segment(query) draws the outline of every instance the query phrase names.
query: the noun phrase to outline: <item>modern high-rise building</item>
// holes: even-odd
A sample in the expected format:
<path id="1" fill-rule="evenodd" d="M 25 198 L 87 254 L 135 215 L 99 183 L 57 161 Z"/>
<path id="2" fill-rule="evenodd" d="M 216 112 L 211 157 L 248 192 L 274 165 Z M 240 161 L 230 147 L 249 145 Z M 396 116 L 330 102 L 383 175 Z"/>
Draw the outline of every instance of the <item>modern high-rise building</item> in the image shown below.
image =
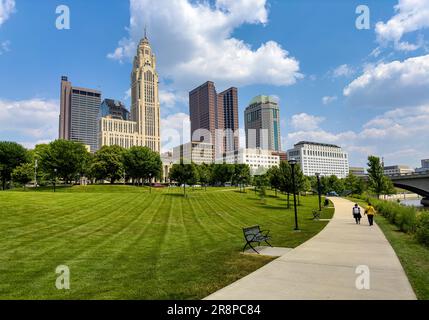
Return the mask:
<path id="1" fill-rule="evenodd" d="M 137 53 L 134 59 L 133 68 L 131 76 L 131 120 L 137 123 L 137 131 L 138 135 L 137 146 L 146 146 L 159 153 L 161 149 L 160 130 L 160 107 L 158 81 L 158 74 L 156 70 L 156 58 L 152 50 L 148 39 L 145 34 L 145 38 L 141 40 L 137 49 Z"/>
<path id="2" fill-rule="evenodd" d="M 60 107 L 59 126 L 59 138 L 62 139 L 80 142 L 90 147 L 91 152 L 97 150 L 97 119 L 99 115 L 101 99 L 101 92 L 97 90 L 77 87 L 73 87 L 71 83 L 65 75 L 61 79 Z"/>
<path id="3" fill-rule="evenodd" d="M 103 146 L 118 145 L 125 148 L 129 148 L 135 146 L 144 146 L 148 147 L 152 150 L 159 153 L 161 149 L 160 142 L 160 106 L 158 88 L 158 75 L 156 71 L 156 59 L 153 53 L 147 37 L 146 36 L 140 41 L 134 61 L 133 68 L 131 75 L 131 98 L 132 102 L 131 117 L 123 104 L 117 101 L 105 99 L 101 108 L 101 117 L 99 118 L 98 125 L 99 130 L 98 134 L 99 148 Z"/>
<path id="4" fill-rule="evenodd" d="M 223 127 L 223 118 L 222 114 L 218 112 L 217 103 L 217 95 L 215 86 L 213 82 L 209 81 L 192 90 L 189 94 L 190 122 L 191 120 L 191 140 L 209 143 L 214 143 L 215 131 L 220 122 Z"/>
<path id="5" fill-rule="evenodd" d="M 348 154 L 342 150 L 342 148 L 336 145 L 303 141 L 294 145 L 294 148 L 289 150 L 287 156 L 289 160 L 294 158 L 300 165 L 304 175 L 309 176 L 313 176 L 318 173 L 324 176 L 329 176 L 334 175 L 340 178 L 345 178 L 349 173 L 349 165 Z"/>
<path id="6" fill-rule="evenodd" d="M 186 163 L 194 163 L 199 165 L 204 163 L 209 164 L 213 163 L 214 154 L 213 145 L 209 143 L 201 142 L 196 142 L 194 141 L 178 146 L 173 149 L 173 161 L 175 164 Z"/>
<path id="7" fill-rule="evenodd" d="M 280 119 L 280 111 L 278 103 L 272 97 L 260 95 L 251 100 L 248 107 L 245 109 L 244 116 L 246 139 L 246 144 L 247 148 L 258 148 L 277 151 L 281 151 Z"/>
<path id="8" fill-rule="evenodd" d="M 117 100 L 109 99 L 104 99 L 102 103 L 101 102 L 100 113 L 100 117 L 109 117 L 113 119 L 128 120 L 130 119 L 130 113 L 122 102 Z"/>
<path id="9" fill-rule="evenodd" d="M 267 170 L 280 164 L 280 159 L 279 155 L 272 154 L 270 150 L 242 148 L 242 149 L 227 152 L 222 155 L 222 157 L 216 159 L 216 163 L 237 164 L 246 164 L 250 167 L 250 171 L 252 175 L 261 175 L 266 174 Z"/>
<path id="10" fill-rule="evenodd" d="M 239 127 L 238 110 L 238 91 L 236 87 L 232 87 L 218 94 L 218 108 L 220 112 L 223 112 L 223 129 L 225 130 L 225 134 L 223 138 L 223 152 L 231 151 L 239 150 L 239 140 L 238 131 Z M 222 128 L 222 124 L 220 121 L 219 128 Z"/>
<path id="11" fill-rule="evenodd" d="M 191 123 L 191 141 L 202 141 L 213 144 L 215 148 L 215 154 L 221 154 L 227 151 L 239 150 L 238 128 L 239 130 L 238 107 L 238 99 L 237 88 L 232 87 L 218 94 L 217 94 L 214 82 L 209 81 L 189 92 L 190 119 Z"/>

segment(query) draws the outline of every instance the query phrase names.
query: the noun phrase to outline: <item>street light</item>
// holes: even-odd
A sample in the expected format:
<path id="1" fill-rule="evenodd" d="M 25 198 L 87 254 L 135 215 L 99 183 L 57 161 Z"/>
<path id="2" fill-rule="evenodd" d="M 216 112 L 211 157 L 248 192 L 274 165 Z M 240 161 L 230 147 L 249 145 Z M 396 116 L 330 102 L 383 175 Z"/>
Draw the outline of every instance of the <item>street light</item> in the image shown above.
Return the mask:
<path id="1" fill-rule="evenodd" d="M 318 191 L 319 207 L 319 211 L 322 211 L 321 202 L 321 190 L 320 177 L 320 173 L 315 173 L 315 174 L 317 178 Z"/>
<path id="2" fill-rule="evenodd" d="M 38 161 L 36 158 L 34 168 L 34 172 L 35 188 L 37 188 L 37 171 L 38 165 Z"/>
<path id="3" fill-rule="evenodd" d="M 57 170 L 55 167 L 54 172 L 54 192 L 56 192 L 56 184 L 57 174 Z"/>
<path id="4" fill-rule="evenodd" d="M 295 222 L 295 231 L 297 231 L 299 230 L 298 223 L 297 211 L 296 194 L 295 173 L 295 167 L 297 163 L 296 159 L 292 158 L 288 161 L 291 166 L 292 176 L 293 193 L 294 199 L 294 204 Z"/>

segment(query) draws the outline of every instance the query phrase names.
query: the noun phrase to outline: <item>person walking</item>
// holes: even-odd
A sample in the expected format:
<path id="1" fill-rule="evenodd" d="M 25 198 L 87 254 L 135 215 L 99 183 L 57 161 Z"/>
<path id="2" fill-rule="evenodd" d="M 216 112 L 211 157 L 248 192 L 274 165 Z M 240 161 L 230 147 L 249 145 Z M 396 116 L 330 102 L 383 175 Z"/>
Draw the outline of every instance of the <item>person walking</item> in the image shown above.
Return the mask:
<path id="1" fill-rule="evenodd" d="M 368 203 L 368 205 L 365 211 L 365 215 L 367 215 L 369 224 L 371 226 L 373 226 L 374 219 L 374 215 L 376 214 L 375 208 L 370 204 L 372 203 Z"/>
<path id="2" fill-rule="evenodd" d="M 355 219 L 356 223 L 356 224 L 360 224 L 360 221 L 362 217 L 360 207 L 357 205 L 359 204 L 355 204 L 355 205 L 352 210 L 354 219 Z"/>

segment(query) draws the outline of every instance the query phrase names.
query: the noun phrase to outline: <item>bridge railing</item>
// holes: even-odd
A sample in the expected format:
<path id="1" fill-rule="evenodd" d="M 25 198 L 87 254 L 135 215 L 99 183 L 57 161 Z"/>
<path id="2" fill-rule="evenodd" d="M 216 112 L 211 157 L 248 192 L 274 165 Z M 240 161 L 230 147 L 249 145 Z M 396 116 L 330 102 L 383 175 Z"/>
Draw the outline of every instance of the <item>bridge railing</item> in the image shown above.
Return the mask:
<path id="1" fill-rule="evenodd" d="M 421 172 L 408 173 L 398 174 L 393 174 L 387 175 L 387 174 L 384 176 L 393 177 L 412 177 L 416 176 L 417 177 L 429 174 L 429 170 Z"/>

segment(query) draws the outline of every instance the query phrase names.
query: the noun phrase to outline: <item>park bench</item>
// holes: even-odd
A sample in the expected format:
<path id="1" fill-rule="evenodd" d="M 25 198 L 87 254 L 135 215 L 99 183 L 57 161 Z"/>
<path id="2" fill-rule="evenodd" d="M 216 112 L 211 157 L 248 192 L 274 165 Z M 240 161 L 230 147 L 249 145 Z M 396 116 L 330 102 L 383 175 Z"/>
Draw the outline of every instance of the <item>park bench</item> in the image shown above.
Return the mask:
<path id="1" fill-rule="evenodd" d="M 313 210 L 313 220 L 320 220 L 321 215 L 320 211 L 316 210 Z"/>
<path id="2" fill-rule="evenodd" d="M 251 226 L 253 227 L 249 227 L 243 228 L 244 237 L 246 241 L 246 243 L 243 249 L 243 253 L 248 245 L 254 251 L 259 254 L 259 253 L 252 245 L 252 243 L 258 243 L 258 247 L 262 242 L 268 243 L 267 244 L 272 247 L 270 243 L 268 242 L 269 238 L 270 240 L 269 231 L 260 230 L 260 226 Z"/>

